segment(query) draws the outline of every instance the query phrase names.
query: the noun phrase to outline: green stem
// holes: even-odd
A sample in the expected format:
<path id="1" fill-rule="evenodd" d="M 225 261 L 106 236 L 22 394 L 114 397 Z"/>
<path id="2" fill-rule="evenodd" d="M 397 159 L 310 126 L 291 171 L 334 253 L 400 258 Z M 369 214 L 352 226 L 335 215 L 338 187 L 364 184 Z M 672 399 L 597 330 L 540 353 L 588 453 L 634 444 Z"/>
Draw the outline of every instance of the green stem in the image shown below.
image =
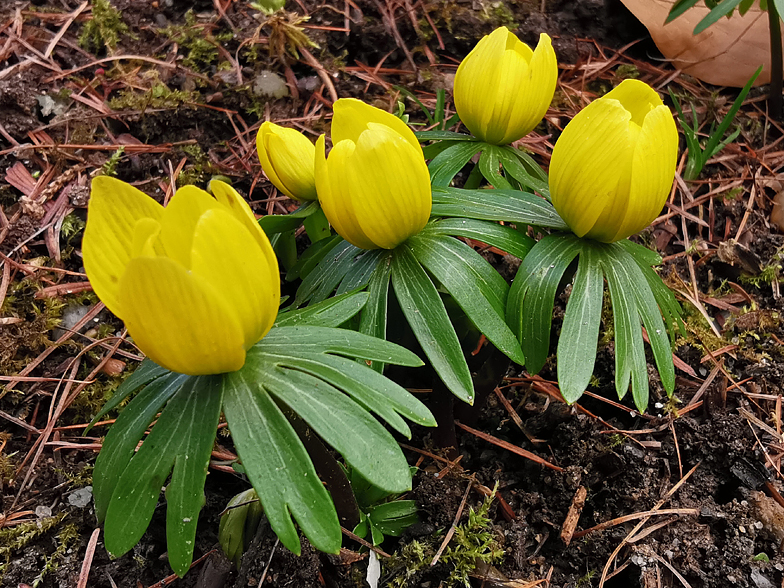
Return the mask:
<path id="1" fill-rule="evenodd" d="M 771 74 L 769 104 L 769 115 L 776 120 L 781 120 L 782 114 L 782 94 L 784 83 L 783 76 L 784 66 L 782 52 L 782 41 L 780 16 L 773 1 L 768 1 L 768 10 L 771 50 Z"/>

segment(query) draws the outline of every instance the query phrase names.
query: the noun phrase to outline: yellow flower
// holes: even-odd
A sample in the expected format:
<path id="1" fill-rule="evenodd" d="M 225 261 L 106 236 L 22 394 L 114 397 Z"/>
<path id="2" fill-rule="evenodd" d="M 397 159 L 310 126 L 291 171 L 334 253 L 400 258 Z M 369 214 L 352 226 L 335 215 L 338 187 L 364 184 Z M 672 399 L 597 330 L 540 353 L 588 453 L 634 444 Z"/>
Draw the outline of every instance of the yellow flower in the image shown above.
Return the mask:
<path id="1" fill-rule="evenodd" d="M 414 134 L 403 121 L 393 115 L 354 99 L 343 98 L 335 102 L 332 129 L 333 146 L 328 159 L 325 155 L 325 136 L 321 135 L 316 144 L 316 181 L 318 196 L 328 220 L 337 232 L 350 243 L 364 249 L 393 248 L 421 230 L 428 221 L 432 205 L 432 200 L 429 175 L 421 148 Z"/>
<path id="2" fill-rule="evenodd" d="M 263 170 L 271 182 L 283 193 L 296 200 L 315 200 L 317 197 L 314 176 L 314 165 L 315 147 L 303 134 L 293 129 L 282 127 L 270 122 L 264 122 L 258 132 L 256 142 L 259 159 Z"/>
<path id="3" fill-rule="evenodd" d="M 678 145 L 678 132 L 670 111 L 651 87 L 639 80 L 625 80 L 619 86 L 578 113 L 566 127 L 554 147 L 551 159 L 549 181 L 552 202 L 559 214 L 577 236 L 609 243 L 623 239 L 640 231 L 658 216 L 669 194 L 675 173 Z"/>
<path id="4" fill-rule="evenodd" d="M 269 331 L 276 317 L 280 299 L 280 287 L 277 260 L 268 240 L 247 204 L 235 190 L 223 182 L 213 181 L 211 185 L 215 198 L 191 185 L 178 190 L 166 208 L 132 186 L 110 177 L 98 177 L 93 180 L 83 244 L 84 266 L 94 290 L 107 307 L 124 322 L 136 345 L 155 362 L 173 371 L 193 375 L 215 374 L 237 370 L 244 365 L 246 351 Z"/>
<path id="5" fill-rule="evenodd" d="M 459 66 L 454 81 L 454 103 L 461 120 L 474 136 L 487 143 L 499 145 L 508 144 L 528 134 L 541 120 L 546 113 L 554 95 L 558 74 L 557 60 L 548 35 L 541 33 L 536 49 L 532 50 L 505 27 L 500 27 L 491 34 L 482 38 Z"/>

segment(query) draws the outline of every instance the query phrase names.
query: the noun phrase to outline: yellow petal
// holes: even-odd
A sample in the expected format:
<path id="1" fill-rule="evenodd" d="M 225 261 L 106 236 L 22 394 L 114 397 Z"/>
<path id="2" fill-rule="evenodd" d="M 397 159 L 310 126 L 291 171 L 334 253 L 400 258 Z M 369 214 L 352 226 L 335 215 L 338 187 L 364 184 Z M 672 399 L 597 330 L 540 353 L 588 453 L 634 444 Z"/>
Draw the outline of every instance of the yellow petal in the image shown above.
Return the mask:
<path id="1" fill-rule="evenodd" d="M 241 222 L 254 238 L 259 246 L 264 252 L 271 264 L 274 260 L 276 274 L 277 272 L 277 259 L 267 236 L 261 228 L 249 205 L 236 190 L 227 183 L 217 180 L 210 181 L 210 188 L 217 201 L 223 206 L 227 207 L 236 220 Z"/>
<path id="2" fill-rule="evenodd" d="M 165 209 L 161 221 L 161 230 L 159 241 L 167 256 L 177 261 L 186 268 L 190 268 L 190 255 L 194 230 L 199 219 L 206 211 L 220 207 L 219 203 L 205 191 L 194 186 L 188 185 L 178 189 Z"/>
<path id="3" fill-rule="evenodd" d="M 333 227 L 345 240 L 362 249 L 374 249 L 378 246 L 364 233 L 356 217 L 352 195 L 350 174 L 352 173 L 350 160 L 355 150 L 355 145 L 352 141 L 344 140 L 334 145 L 327 160 L 325 153 L 325 139 L 323 134 L 316 143 L 316 154 L 315 165 L 317 189 L 320 203 L 327 218 Z"/>
<path id="4" fill-rule="evenodd" d="M 301 133 L 293 129 L 281 127 L 272 123 L 264 122 L 257 136 L 257 147 L 262 168 L 270 180 L 277 188 L 290 197 L 299 200 L 314 200 L 316 196 L 313 164 L 315 152 L 313 144 Z"/>
<path id="5" fill-rule="evenodd" d="M 263 122 L 257 134 L 256 141 L 257 151 L 261 166 L 268 178 L 278 189 L 283 190 L 280 186 L 282 184 L 269 157 L 269 152 L 268 141 L 273 129 L 278 126 L 270 122 Z"/>
<path id="6" fill-rule="evenodd" d="M 248 349 L 268 332 L 275 320 L 280 302 L 280 281 L 276 259 L 272 265 L 267 255 L 244 225 L 227 210 L 216 209 L 204 213 L 199 220 L 194 232 L 191 271 L 212 285 L 236 317 L 244 332 L 244 348 Z"/>
<path id="7" fill-rule="evenodd" d="M 482 38 L 459 66 L 455 76 L 453 96 L 456 109 L 462 122 L 474 136 L 482 140 L 486 139 L 489 116 L 496 101 L 501 73 L 501 64 L 510 33 L 506 27 L 500 27 L 490 34 Z"/>
<path id="8" fill-rule="evenodd" d="M 593 102 L 576 115 L 566 127 L 554 147 L 551 159 L 549 181 L 553 204 L 560 215 L 576 235 L 582 237 L 591 230 L 607 204 L 615 198 L 619 182 L 623 174 L 629 174 L 631 148 L 629 133 L 630 114 L 618 101 L 601 99 Z"/>
<path id="9" fill-rule="evenodd" d="M 173 371 L 191 375 L 214 374 L 238 370 L 244 364 L 245 355 L 243 331 L 227 304 L 203 278 L 195 275 L 173 260 L 165 257 L 150 258 L 144 257 L 131 260 L 120 282 L 119 298 L 126 327 L 140 349 L 155 362 Z"/>
<path id="10" fill-rule="evenodd" d="M 672 187 L 677 162 L 678 140 L 678 132 L 670 110 L 665 105 L 655 107 L 646 117 L 638 137 L 632 160 L 631 180 L 629 191 L 629 203 L 626 215 L 613 237 L 613 241 L 625 238 L 645 228 L 659 215 Z"/>
<path id="11" fill-rule="evenodd" d="M 647 115 L 651 110 L 659 106 L 664 105 L 657 92 L 647 84 L 639 80 L 633 79 L 628 79 L 623 81 L 616 88 L 609 92 L 600 99 L 605 100 L 618 100 L 624 108 L 630 112 L 632 121 L 641 127 Z"/>
<path id="12" fill-rule="evenodd" d="M 368 123 L 378 123 L 392 128 L 415 148 L 421 151 L 421 147 L 416 137 L 407 124 L 397 117 L 380 109 L 353 98 L 341 98 L 334 103 L 333 108 L 334 113 L 331 130 L 333 146 L 346 139 L 356 143 L 359 139 L 360 134 L 368 128 Z"/>
<path id="13" fill-rule="evenodd" d="M 161 229 L 160 223 L 152 218 L 147 217 L 137 220 L 132 240 L 131 254 L 131 258 L 144 256 L 149 257 L 155 257 L 158 255 L 155 250 L 156 241 Z"/>
<path id="14" fill-rule="evenodd" d="M 351 190 L 356 217 L 363 233 L 378 247 L 392 249 L 422 229 L 429 218 L 432 202 L 428 169 L 420 151 L 414 149 L 391 128 L 370 122 L 369 129 L 361 135 L 351 160 Z"/>
<path id="15" fill-rule="evenodd" d="M 510 33 L 507 42 L 507 46 L 502 54 L 500 73 L 494 102 L 487 105 L 484 110 L 483 125 L 485 129 L 485 141 L 492 144 L 501 144 L 505 137 L 509 132 L 509 126 L 515 111 L 520 109 L 523 103 L 527 98 L 522 90 L 526 87 L 526 82 L 530 76 L 529 63 L 532 53 L 530 49 Z"/>
<path id="16" fill-rule="evenodd" d="M 84 266 L 94 291 L 105 305 L 118 316 L 122 315 L 119 300 L 119 288 L 120 280 L 130 260 L 136 223 L 141 218 L 160 219 L 163 213 L 163 207 L 148 196 L 125 182 L 105 176 L 100 176 L 93 179 L 86 226 L 82 246 Z"/>
<path id="17" fill-rule="evenodd" d="M 536 48 L 528 61 L 525 76 L 518 78 L 516 90 L 514 92 L 515 102 L 506 126 L 506 131 L 498 144 L 508 144 L 526 135 L 537 126 L 545 115 L 552 101 L 557 82 L 558 74 L 557 59 L 549 36 L 542 33 Z M 530 53 L 530 49 L 525 44 L 517 42 L 523 47 Z M 522 51 L 521 47 L 517 46 L 517 51 Z"/>

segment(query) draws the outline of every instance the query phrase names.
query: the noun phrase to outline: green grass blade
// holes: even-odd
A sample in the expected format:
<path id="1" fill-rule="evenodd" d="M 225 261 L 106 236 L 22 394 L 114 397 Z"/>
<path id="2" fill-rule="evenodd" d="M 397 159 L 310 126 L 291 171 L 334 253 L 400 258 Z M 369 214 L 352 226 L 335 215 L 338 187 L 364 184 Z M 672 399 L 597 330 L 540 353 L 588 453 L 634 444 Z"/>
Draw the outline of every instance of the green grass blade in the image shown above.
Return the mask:
<path id="1" fill-rule="evenodd" d="M 516 229 L 491 222 L 472 219 L 449 218 L 431 222 L 419 235 L 447 235 L 464 237 L 486 243 L 520 259 L 524 258 L 535 244 L 533 239 Z"/>
<path id="2" fill-rule="evenodd" d="M 741 0 L 723 0 L 707 14 L 696 26 L 693 32 L 694 36 L 699 34 L 717 22 L 721 18 L 730 14 L 740 4 Z"/>
<path id="3" fill-rule="evenodd" d="M 408 243 L 417 260 L 431 273 L 452 296 L 474 325 L 501 351 L 516 363 L 522 365 L 526 362 L 519 342 L 504 320 L 508 284 L 487 261 L 467 245 L 451 237 L 443 235 L 437 236 L 426 235 L 410 239 Z"/>
<path id="4" fill-rule="evenodd" d="M 435 370 L 449 390 L 463 401 L 472 404 L 474 399 L 473 385 L 470 372 L 457 336 L 441 299 L 432 281 L 405 243 L 394 251 L 391 269 L 391 281 L 400 306 L 416 337 Z"/>
<path id="5" fill-rule="evenodd" d="M 432 159 L 428 167 L 431 179 L 431 183 L 433 187 L 445 187 L 449 186 L 455 176 L 471 159 L 475 155 L 483 148 L 485 144 L 473 141 L 465 141 L 456 143 L 440 153 Z"/>
<path id="6" fill-rule="evenodd" d="M 318 477 L 309 456 L 293 428 L 280 409 L 259 382 L 259 377 L 253 373 L 253 365 L 246 364 L 246 368 L 224 377 L 224 412 L 245 471 L 258 494 L 268 521 L 283 545 L 295 554 L 300 555 L 300 541 L 291 517 L 298 521 L 303 532 L 317 549 L 336 554 L 341 547 L 341 533 L 338 518 L 331 499 Z"/>
<path id="7" fill-rule="evenodd" d="M 416 95 L 404 87 L 395 85 L 394 84 L 393 88 L 398 91 L 405 96 L 412 99 L 421 109 L 425 115 L 428 121 L 429 126 L 433 126 L 437 122 L 431 114 L 428 108 L 420 101 Z"/>
<path id="8" fill-rule="evenodd" d="M 603 299 L 604 279 L 601 265 L 599 261 L 602 247 L 586 241 L 582 246 L 579 257 L 578 267 L 573 286 L 567 305 L 557 350 L 557 365 L 558 381 L 562 395 L 570 404 L 577 401 L 586 389 L 590 381 L 595 363 Z"/>
<path id="9" fill-rule="evenodd" d="M 684 13 L 689 9 L 695 5 L 696 5 L 699 0 L 677 0 L 673 5 L 665 21 L 665 25 L 670 22 Z"/>
<path id="10" fill-rule="evenodd" d="M 760 66 L 753 75 L 740 92 L 730 109 L 722 120 L 717 129 L 710 136 L 704 150 L 705 153 L 714 154 L 718 151 L 717 147 L 726 132 L 729 128 L 747 96 L 754 82 L 761 73 L 763 66 Z"/>

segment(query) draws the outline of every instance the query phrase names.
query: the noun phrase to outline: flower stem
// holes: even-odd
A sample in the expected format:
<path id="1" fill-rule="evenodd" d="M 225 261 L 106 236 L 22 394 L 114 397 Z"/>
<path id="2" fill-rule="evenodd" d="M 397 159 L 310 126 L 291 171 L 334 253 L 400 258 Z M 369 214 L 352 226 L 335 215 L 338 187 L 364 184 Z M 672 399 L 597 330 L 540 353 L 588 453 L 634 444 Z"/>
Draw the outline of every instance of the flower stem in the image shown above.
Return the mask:
<path id="1" fill-rule="evenodd" d="M 782 114 L 782 103 L 783 79 L 784 66 L 782 54 L 782 46 L 781 25 L 780 16 L 773 1 L 768 1 L 768 11 L 771 51 L 771 74 L 769 103 L 769 113 L 771 117 L 777 120 L 781 120 Z"/>

